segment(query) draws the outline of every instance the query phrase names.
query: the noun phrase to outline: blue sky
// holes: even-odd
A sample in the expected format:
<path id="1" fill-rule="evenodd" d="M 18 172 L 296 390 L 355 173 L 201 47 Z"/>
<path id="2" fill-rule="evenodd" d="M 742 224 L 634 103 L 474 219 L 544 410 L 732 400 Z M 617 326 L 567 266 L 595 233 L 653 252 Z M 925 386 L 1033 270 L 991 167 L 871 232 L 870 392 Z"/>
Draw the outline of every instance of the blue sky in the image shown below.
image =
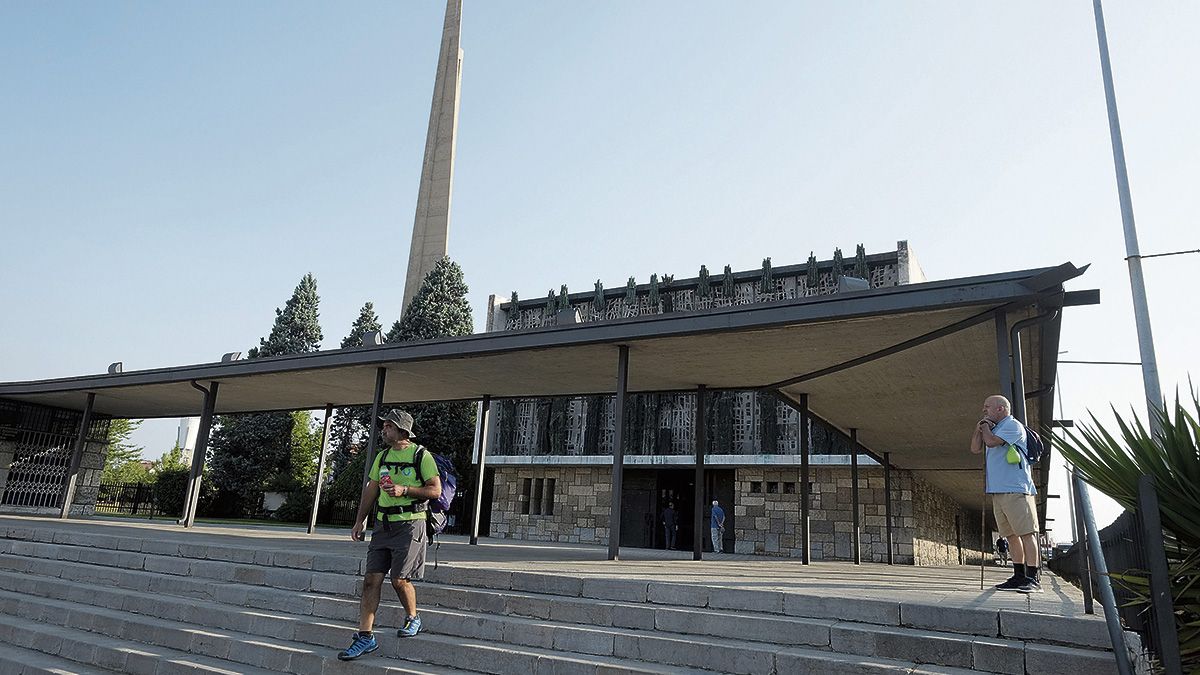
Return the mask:
<path id="1" fill-rule="evenodd" d="M 931 278 L 941 279 L 1069 262 L 1093 266 L 1072 288 L 1100 288 L 1103 305 L 1069 311 L 1064 323 L 1064 359 L 1138 360 L 1091 2 L 726 2 L 488 3 L 465 1 L 463 85 L 450 249 L 466 273 L 479 329 L 489 293 L 539 297 L 565 283 L 574 291 L 667 273 L 692 277 L 701 265 L 753 269 L 768 255 L 776 266 L 831 256 L 834 248 L 885 251 L 906 238 Z M 256 345 L 304 272 L 317 277 L 326 348 L 337 347 L 364 301 L 373 301 L 387 324 L 398 316 L 444 6 L 426 1 L 399 3 L 7 3 L 0 6 L 0 224 L 4 241 L 0 280 L 0 381 L 96 373 L 120 359 L 128 370 L 203 362 Z M 1142 253 L 1200 248 L 1194 225 L 1200 173 L 1200 127 L 1193 121 L 1200 96 L 1200 4 L 1108 2 L 1105 9 Z M 1186 387 L 1198 322 L 1191 290 L 1197 255 L 1146 260 L 1146 277 L 1164 392 Z M 1066 418 L 1138 403 L 1142 381 L 1137 368 L 1063 365 L 1061 387 Z M 174 441 L 174 422 L 147 422 L 138 439 L 155 458 Z M 979 402 L 964 402 L 965 419 L 973 419 Z"/>

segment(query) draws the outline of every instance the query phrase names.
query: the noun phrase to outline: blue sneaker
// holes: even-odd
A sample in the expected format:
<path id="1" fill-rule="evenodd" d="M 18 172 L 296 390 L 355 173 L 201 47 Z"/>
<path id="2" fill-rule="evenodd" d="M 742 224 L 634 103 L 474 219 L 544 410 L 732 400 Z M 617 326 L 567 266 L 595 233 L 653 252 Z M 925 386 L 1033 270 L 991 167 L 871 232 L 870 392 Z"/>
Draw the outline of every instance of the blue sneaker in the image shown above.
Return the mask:
<path id="1" fill-rule="evenodd" d="M 397 635 L 400 637 L 412 637 L 417 635 L 421 628 L 422 624 L 420 617 L 418 616 L 408 617 L 407 616 L 404 627 L 398 630 Z"/>
<path id="2" fill-rule="evenodd" d="M 375 651 L 379 647 L 373 634 L 369 634 L 355 633 L 354 642 L 345 650 L 337 654 L 337 659 L 345 661 L 354 660 L 365 654 Z"/>

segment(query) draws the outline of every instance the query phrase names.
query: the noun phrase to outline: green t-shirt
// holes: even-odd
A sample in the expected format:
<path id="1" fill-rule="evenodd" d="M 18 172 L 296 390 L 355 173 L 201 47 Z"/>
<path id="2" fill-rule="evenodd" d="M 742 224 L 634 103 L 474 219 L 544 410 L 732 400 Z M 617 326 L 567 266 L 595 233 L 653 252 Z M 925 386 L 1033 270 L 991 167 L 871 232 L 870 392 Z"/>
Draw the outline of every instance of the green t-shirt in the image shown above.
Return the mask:
<path id="1" fill-rule="evenodd" d="M 385 460 L 390 463 L 411 463 L 419 445 L 411 443 L 401 450 L 388 447 L 387 451 L 378 454 L 369 476 L 372 481 L 379 481 L 381 463 Z M 395 484 L 411 487 L 422 487 L 424 482 L 412 466 L 397 471 L 393 469 L 391 477 Z M 378 507 L 405 506 L 421 500 L 406 496 L 393 497 L 381 490 L 377 500 Z M 436 462 L 432 454 L 427 449 L 421 461 L 421 475 L 426 480 L 439 475 Z M 388 515 L 379 514 L 378 518 L 393 521 L 426 519 L 426 511 L 410 512 Z"/>

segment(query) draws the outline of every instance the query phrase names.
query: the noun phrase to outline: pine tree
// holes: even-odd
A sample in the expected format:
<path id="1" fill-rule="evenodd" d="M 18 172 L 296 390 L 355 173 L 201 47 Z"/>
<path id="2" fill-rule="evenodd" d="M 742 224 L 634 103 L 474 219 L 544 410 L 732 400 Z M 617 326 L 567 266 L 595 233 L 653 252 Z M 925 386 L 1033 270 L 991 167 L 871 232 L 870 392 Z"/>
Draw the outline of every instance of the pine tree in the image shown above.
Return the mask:
<path id="1" fill-rule="evenodd" d="M 307 467 L 315 457 L 314 445 L 305 440 L 312 434 L 309 412 L 278 412 L 220 416 L 211 443 L 211 479 L 218 492 L 219 510 L 225 515 L 241 516 L 252 512 L 257 506 L 262 493 L 269 489 L 293 489 L 310 476 Z M 256 358 L 318 351 L 323 336 L 319 324 L 319 300 L 315 278 L 306 273 L 282 309 L 276 309 L 276 319 L 270 334 L 248 353 L 251 358 Z"/>
<path id="2" fill-rule="evenodd" d="M 418 292 L 405 310 L 395 335 L 389 335 L 389 342 L 404 342 L 469 335 L 473 333 L 473 321 L 470 306 L 466 298 L 468 291 L 461 268 L 448 257 L 443 257 L 425 277 Z M 414 432 L 417 442 L 435 452 L 451 458 L 454 462 L 459 477 L 463 479 L 469 475 L 472 444 L 474 433 L 475 404 L 471 403 L 422 403 L 402 406 L 414 417 Z"/>
<path id="3" fill-rule="evenodd" d="M 369 427 L 370 406 L 354 406 L 337 409 L 330 431 L 330 441 L 329 480 L 333 482 L 354 459 L 354 451 L 356 447 L 366 448 L 366 432 Z M 368 332 L 382 330 L 372 302 L 366 302 L 361 309 L 348 334 L 339 344 L 342 349 L 354 348 L 363 346 L 363 335 Z M 361 476 L 361 467 L 355 475 Z"/>

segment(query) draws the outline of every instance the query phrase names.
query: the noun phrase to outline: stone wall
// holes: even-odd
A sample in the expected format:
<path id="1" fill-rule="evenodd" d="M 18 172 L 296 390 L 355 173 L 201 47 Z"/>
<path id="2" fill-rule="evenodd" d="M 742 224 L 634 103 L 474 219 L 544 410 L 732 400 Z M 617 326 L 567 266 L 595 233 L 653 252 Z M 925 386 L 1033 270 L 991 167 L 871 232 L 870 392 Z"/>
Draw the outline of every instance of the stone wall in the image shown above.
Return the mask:
<path id="1" fill-rule="evenodd" d="M 490 533 L 494 537 L 526 540 L 600 544 L 607 544 L 612 488 L 611 467 L 545 466 L 497 468 L 495 472 Z M 551 513 L 547 513 L 543 496 L 542 513 L 533 513 L 534 508 L 524 508 L 523 480 L 542 480 L 544 496 L 548 478 L 554 480 L 554 492 Z"/>
<path id="2" fill-rule="evenodd" d="M 956 504 L 944 494 L 915 475 L 912 479 L 912 506 L 915 516 L 916 528 L 913 538 L 915 564 L 928 566 L 939 565 L 956 565 L 960 563 L 960 544 L 962 561 L 968 564 L 978 560 L 980 535 L 979 509 L 969 510 Z"/>
<path id="3" fill-rule="evenodd" d="M 607 541 L 611 498 L 611 469 L 606 466 L 506 466 L 495 469 L 490 536 L 499 538 L 606 545 Z M 893 559 L 896 564 L 957 565 L 959 540 L 962 544 L 965 563 L 976 559 L 979 539 L 979 512 L 964 510 L 927 482 L 904 470 L 892 469 Z M 735 553 L 800 558 L 799 467 L 737 467 L 735 472 L 732 520 Z M 852 483 L 850 466 L 810 466 L 812 505 L 810 512 L 811 560 L 852 560 Z M 862 465 L 859 477 L 861 513 L 860 545 L 862 561 L 887 562 L 883 467 L 876 465 Z M 531 495 L 541 480 L 543 499 L 539 506 L 524 497 L 526 480 L 530 481 Z M 544 497 L 550 479 L 554 481 L 552 506 L 547 508 Z"/>
<path id="4" fill-rule="evenodd" d="M 737 470 L 734 511 L 735 552 L 740 553 L 803 557 L 800 545 L 800 469 L 796 467 L 779 468 L 743 467 Z M 852 560 L 853 503 L 851 470 L 849 466 L 811 466 L 810 473 L 812 498 L 810 512 L 810 554 L 812 560 Z M 861 560 L 886 563 L 886 525 L 884 495 L 884 473 L 881 466 L 860 466 L 859 476 Z M 913 564 L 912 536 L 915 527 L 910 474 L 893 469 L 892 476 L 894 526 L 893 531 L 894 561 L 903 564 Z"/>

